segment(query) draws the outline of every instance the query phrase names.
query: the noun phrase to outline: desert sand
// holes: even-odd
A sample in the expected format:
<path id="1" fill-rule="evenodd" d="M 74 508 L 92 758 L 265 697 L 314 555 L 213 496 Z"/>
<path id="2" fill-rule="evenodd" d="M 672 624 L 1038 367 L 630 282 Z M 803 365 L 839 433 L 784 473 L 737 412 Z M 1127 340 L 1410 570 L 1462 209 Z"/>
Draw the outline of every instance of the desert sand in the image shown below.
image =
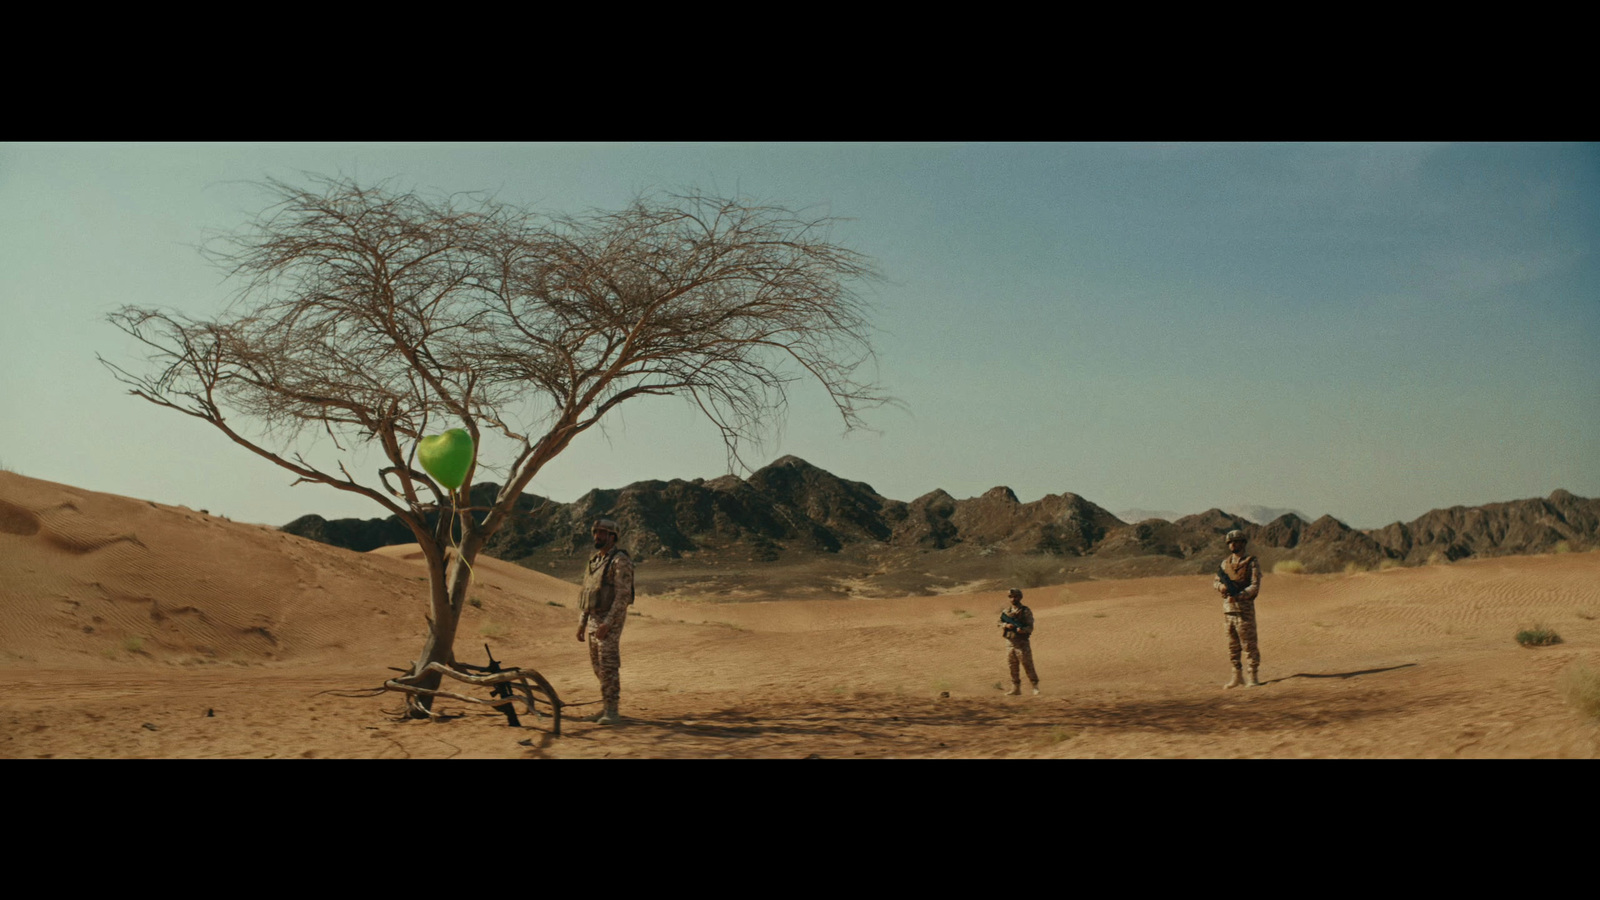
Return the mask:
<path id="1" fill-rule="evenodd" d="M 347 696 L 377 686 L 421 648 L 425 599 L 415 546 L 359 554 L 189 509 L 111 495 L 0 472 L 0 669 L 9 687 L 0 700 L 0 758 L 505 758 L 1494 757 L 1597 757 L 1600 726 L 1564 699 L 1562 681 L 1574 666 L 1600 667 L 1600 552 L 1501 558 L 1339 575 L 1266 575 L 1258 606 L 1265 686 L 1223 691 L 1228 669 L 1220 603 L 1203 576 L 1084 581 L 1026 591 L 1038 619 L 1034 647 L 1043 695 L 1006 697 L 1004 647 L 996 625 L 1001 591 L 910 597 L 725 602 L 683 594 L 639 597 L 623 637 L 623 726 L 603 727 L 580 721 L 597 708 L 598 690 L 576 630 L 576 585 L 498 560 L 481 558 L 455 650 L 461 660 L 482 665 L 485 642 L 502 663 L 536 668 L 570 705 L 559 737 L 548 719 L 525 716 L 519 729 L 488 708 L 442 700 L 440 721 L 394 721 L 398 695 Z M 1516 644 L 1514 633 L 1537 623 L 1557 631 L 1565 642 L 1532 650 Z"/>

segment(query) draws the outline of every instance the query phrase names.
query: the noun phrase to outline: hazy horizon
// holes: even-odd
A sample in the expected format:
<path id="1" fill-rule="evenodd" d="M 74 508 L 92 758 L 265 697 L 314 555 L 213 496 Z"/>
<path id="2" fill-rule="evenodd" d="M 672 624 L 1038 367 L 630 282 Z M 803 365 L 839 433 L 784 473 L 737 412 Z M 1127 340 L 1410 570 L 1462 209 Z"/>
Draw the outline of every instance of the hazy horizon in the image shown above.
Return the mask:
<path id="1" fill-rule="evenodd" d="M 868 413 L 869 430 L 846 435 L 820 390 L 800 385 L 783 429 L 744 457 L 755 468 L 788 454 L 907 502 L 938 487 L 961 499 L 1005 484 L 1024 502 L 1071 491 L 1106 509 L 1201 510 L 1245 504 L 1332 515 L 1355 527 L 1376 528 L 1442 508 L 1548 496 L 1555 489 L 1600 496 L 1600 147 L 1589 144 L 34 144 L 0 143 L 0 377 L 5 381 L 0 466 L 34 477 L 277 525 L 309 512 L 332 518 L 387 516 L 373 501 L 320 486 L 288 487 L 294 476 L 243 450 L 208 425 L 131 397 L 94 359 L 137 364 L 134 343 L 103 320 L 121 304 L 167 307 L 197 317 L 215 316 L 233 288 L 192 249 L 211 235 L 241 226 L 266 203 L 253 181 L 340 174 L 433 192 L 481 190 L 557 213 L 620 207 L 641 190 L 699 188 L 843 217 L 834 239 L 874 259 L 885 277 L 864 292 L 876 318 L 879 380 L 903 405 Z M 683 402 L 648 398 L 583 436 L 527 488 L 561 502 L 643 479 L 712 478 L 728 471 L 715 429 Z M 313 459 L 328 460 L 326 438 L 305 445 Z"/>

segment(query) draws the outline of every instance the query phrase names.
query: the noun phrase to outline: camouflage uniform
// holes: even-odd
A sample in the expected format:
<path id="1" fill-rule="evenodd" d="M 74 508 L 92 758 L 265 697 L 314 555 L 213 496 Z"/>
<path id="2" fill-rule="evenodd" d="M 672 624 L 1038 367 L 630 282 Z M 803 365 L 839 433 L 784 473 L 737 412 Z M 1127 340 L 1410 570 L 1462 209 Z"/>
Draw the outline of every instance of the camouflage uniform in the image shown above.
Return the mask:
<path id="1" fill-rule="evenodd" d="M 620 637 L 627 618 L 628 608 L 634 601 L 634 566 L 627 552 L 614 546 L 610 552 L 598 551 L 590 557 L 580 594 L 579 607 L 582 614 L 582 624 L 588 627 L 588 650 L 593 669 L 600 683 L 602 697 L 608 709 L 615 709 L 620 697 Z M 603 623 L 609 626 L 605 638 L 598 637 L 597 629 Z"/>
<path id="2" fill-rule="evenodd" d="M 1033 661 L 1030 640 L 1034 625 L 1034 614 L 1030 608 L 1022 604 L 1019 596 L 1009 605 L 1001 610 L 1001 614 L 1023 624 L 1012 626 L 1001 620 L 1002 633 L 1008 643 L 1007 656 L 1008 669 L 1015 693 L 1020 693 L 1021 670 L 1025 669 L 1032 686 L 1037 694 L 1039 680 Z"/>
<path id="3" fill-rule="evenodd" d="M 1224 610 L 1230 659 L 1233 669 L 1241 668 L 1241 649 L 1253 674 L 1260 664 L 1254 602 L 1260 590 L 1261 572 L 1259 561 L 1255 556 L 1230 553 L 1220 564 L 1219 576 L 1214 580 L 1213 587 L 1224 599 Z M 1234 582 L 1246 585 L 1237 595 L 1230 595 L 1222 579 L 1222 574 Z"/>

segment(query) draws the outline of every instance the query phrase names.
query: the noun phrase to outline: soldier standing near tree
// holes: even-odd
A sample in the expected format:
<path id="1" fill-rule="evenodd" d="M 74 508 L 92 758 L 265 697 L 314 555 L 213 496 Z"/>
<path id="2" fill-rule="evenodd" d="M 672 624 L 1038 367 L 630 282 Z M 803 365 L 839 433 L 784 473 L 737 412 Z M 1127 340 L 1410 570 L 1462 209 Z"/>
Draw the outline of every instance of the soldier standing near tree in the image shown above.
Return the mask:
<path id="1" fill-rule="evenodd" d="M 1257 675 L 1260 662 L 1254 602 L 1260 590 L 1261 574 L 1258 558 L 1244 554 L 1247 540 L 1242 530 L 1232 530 L 1224 537 L 1231 554 L 1220 562 L 1213 588 L 1224 598 L 1224 611 L 1233 677 L 1224 688 L 1261 685 Z M 1247 663 L 1241 673 L 1241 649 Z"/>
<path id="2" fill-rule="evenodd" d="M 594 628 L 588 637 L 588 650 L 593 669 L 600 683 L 604 709 L 591 719 L 598 724 L 615 725 L 622 721 L 618 712 L 620 696 L 620 637 L 627 618 L 628 608 L 634 601 L 634 568 L 630 555 L 618 546 L 620 528 L 614 520 L 603 518 L 593 524 L 594 553 L 589 559 L 580 593 L 579 606 L 581 617 L 576 639 L 584 642 L 587 626 L 593 622 Z"/>
<path id="3" fill-rule="evenodd" d="M 1000 620 L 1002 635 L 1008 642 L 1007 661 L 1013 689 L 1005 693 L 1009 696 L 1021 695 L 1020 669 L 1025 669 L 1032 686 L 1032 694 L 1039 695 L 1039 679 L 1035 669 L 1031 651 L 1030 640 L 1034 625 L 1033 611 L 1022 603 L 1023 594 L 1020 589 L 1012 588 L 1009 592 L 1010 604 L 1001 611 Z"/>

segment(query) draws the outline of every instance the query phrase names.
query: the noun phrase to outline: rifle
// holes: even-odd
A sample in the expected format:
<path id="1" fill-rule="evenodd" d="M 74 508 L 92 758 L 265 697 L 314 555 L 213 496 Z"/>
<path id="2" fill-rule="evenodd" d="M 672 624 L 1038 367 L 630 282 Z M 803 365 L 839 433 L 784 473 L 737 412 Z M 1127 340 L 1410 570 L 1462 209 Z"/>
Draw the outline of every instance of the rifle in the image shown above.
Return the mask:
<path id="1" fill-rule="evenodd" d="M 1003 636 L 1009 637 L 1026 624 L 1021 617 L 1013 617 L 1002 610 L 1000 617 L 1004 626 L 1003 631 Z"/>
<path id="2" fill-rule="evenodd" d="M 1235 581 L 1228 576 L 1223 566 L 1220 563 L 1217 572 L 1217 578 L 1222 585 L 1229 596 L 1235 598 L 1249 586 L 1248 583 Z"/>
<path id="3" fill-rule="evenodd" d="M 486 667 L 457 662 L 457 667 L 495 674 L 505 671 L 493 657 L 492 652 L 486 643 L 484 647 L 490 664 Z M 511 727 L 520 727 L 520 722 L 513 703 L 508 702 L 492 707 L 505 714 Z M 491 692 L 493 697 L 504 698 L 509 701 L 513 698 L 512 688 L 508 682 L 501 682 L 494 685 Z"/>

